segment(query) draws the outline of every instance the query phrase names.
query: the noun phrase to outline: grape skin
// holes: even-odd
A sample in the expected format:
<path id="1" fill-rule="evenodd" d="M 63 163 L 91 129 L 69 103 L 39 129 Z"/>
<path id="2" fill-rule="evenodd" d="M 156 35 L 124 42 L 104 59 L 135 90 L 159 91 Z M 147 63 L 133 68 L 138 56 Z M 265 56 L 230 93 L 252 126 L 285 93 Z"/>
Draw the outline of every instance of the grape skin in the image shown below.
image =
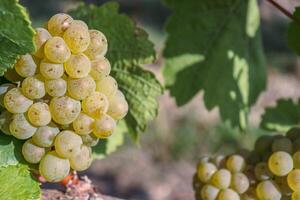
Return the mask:
<path id="1" fill-rule="evenodd" d="M 110 136 L 113 132 L 116 126 L 116 124 L 115 120 L 108 115 L 104 114 L 101 118 L 95 120 L 93 132 L 94 134 L 95 135 L 100 138 L 106 138 Z"/>
<path id="2" fill-rule="evenodd" d="M 81 137 L 72 131 L 68 130 L 66 130 L 61 132 L 56 136 L 55 141 L 55 149 L 58 155 L 65 158 L 70 158 L 75 155 L 79 153 L 82 144 L 82 140 Z"/>
<path id="3" fill-rule="evenodd" d="M 293 192 L 292 195 L 292 200 L 300 200 L 300 191 L 296 191 L 298 192 Z"/>
<path id="4" fill-rule="evenodd" d="M 99 92 L 95 92 L 93 93 L 82 101 L 82 108 L 85 113 L 94 118 L 100 118 L 103 114 L 107 112 L 109 105 L 109 103 L 107 97 L 103 94 Z"/>
<path id="5" fill-rule="evenodd" d="M 93 130 L 94 126 L 94 122 L 95 120 L 84 113 L 80 113 L 78 117 L 73 121 L 73 127 L 76 133 L 80 135 L 85 135 L 90 134 Z"/>
<path id="6" fill-rule="evenodd" d="M 90 44 L 84 53 L 92 60 L 95 60 L 102 57 L 106 54 L 108 47 L 107 39 L 103 33 L 97 30 L 89 30 L 89 33 L 91 41 Z"/>
<path id="7" fill-rule="evenodd" d="M 120 120 L 124 118 L 128 112 L 128 104 L 123 94 L 118 90 L 116 94 L 111 98 L 109 100 L 109 107 L 107 113 L 109 115 L 115 119 L 116 120 Z"/>
<path id="8" fill-rule="evenodd" d="M 267 200 L 280 200 L 282 196 L 278 186 L 272 181 L 263 181 L 258 184 L 256 190 L 257 196 L 260 198 L 258 199 Z"/>
<path id="9" fill-rule="evenodd" d="M 50 18 L 47 24 L 47 27 L 52 36 L 61 36 L 65 31 L 65 30 L 69 28 L 73 21 L 73 18 L 70 16 L 66 14 L 62 13 L 58 13 Z"/>
<path id="10" fill-rule="evenodd" d="M 83 143 L 84 144 L 88 146 L 93 147 L 97 145 L 99 141 L 99 138 L 97 137 L 92 133 L 91 133 L 87 135 L 81 135 L 81 136 Z"/>
<path id="11" fill-rule="evenodd" d="M 67 61 L 71 55 L 70 49 L 68 47 L 64 40 L 60 37 L 55 36 L 55 37 L 50 38 L 46 43 L 44 49 L 45 56 L 46 56 L 49 61 L 56 63 L 63 63 Z"/>
<path id="12" fill-rule="evenodd" d="M 67 81 L 61 78 L 57 78 L 59 79 L 50 80 L 46 80 L 45 83 L 45 87 L 47 94 L 48 94 L 53 97 L 60 97 L 65 95 L 67 91 Z"/>
<path id="13" fill-rule="evenodd" d="M 67 96 L 62 96 L 64 97 L 56 97 L 51 100 L 50 105 L 50 110 L 52 117 L 53 120 L 59 124 L 65 125 L 68 124 L 72 123 L 78 116 L 79 115 L 81 110 L 81 106 L 80 102 L 73 99 Z"/>
<path id="14" fill-rule="evenodd" d="M 80 152 L 70 157 L 70 162 L 71 168 L 78 171 L 82 171 L 85 170 L 90 167 L 93 158 L 92 157 L 92 149 L 90 147 L 83 145 L 80 150 Z"/>
<path id="15" fill-rule="evenodd" d="M 237 193 L 242 194 L 247 191 L 250 185 L 250 183 L 246 175 L 242 173 L 239 172 L 237 173 L 232 174 L 231 186 L 232 190 L 233 188 Z"/>
<path id="16" fill-rule="evenodd" d="M 270 157 L 268 161 L 268 166 L 271 172 L 276 175 L 279 176 L 284 176 L 288 174 L 293 168 L 293 160 L 291 156 L 287 153 L 282 151 L 278 151 L 278 152 L 273 153 Z"/>
<path id="17" fill-rule="evenodd" d="M 45 149 L 34 144 L 32 140 L 28 140 L 23 144 L 22 148 L 22 152 L 23 156 L 27 162 L 34 164 L 39 163 L 42 158 L 45 154 Z"/>
<path id="18" fill-rule="evenodd" d="M 12 118 L 12 120 L 9 126 L 11 134 L 15 137 L 21 140 L 31 138 L 29 137 L 33 136 L 37 129 L 37 128 L 31 125 L 23 114 L 14 114 Z"/>
<path id="19" fill-rule="evenodd" d="M 34 77 L 29 77 L 23 80 L 22 85 L 22 92 L 27 98 L 32 99 L 39 99 L 45 96 L 46 92 L 45 90 L 45 86 L 41 76 L 36 76 Z"/>
<path id="20" fill-rule="evenodd" d="M 2 107 L 6 107 L 4 105 L 4 97 L 7 92 L 13 88 L 15 88 L 17 87 L 13 84 L 9 83 L 5 83 L 5 84 L 0 85 L 0 104 Z"/>
<path id="21" fill-rule="evenodd" d="M 47 153 L 42 159 L 39 165 L 39 171 L 40 173 L 47 181 L 52 182 L 58 182 L 60 181 L 68 175 L 70 170 L 70 164 L 68 159 L 61 158 L 55 151 L 50 151 L 52 152 Z"/>
<path id="22" fill-rule="evenodd" d="M 90 74 L 93 78 L 94 80 L 98 81 L 104 78 L 109 75 L 111 70 L 111 66 L 108 60 L 104 57 L 101 58 L 96 60 L 93 60 L 91 63 L 91 67 Z"/>
<path id="23" fill-rule="evenodd" d="M 300 169 L 296 169 L 292 171 L 288 174 L 287 180 L 289 187 L 294 191 L 300 191 Z"/>
<path id="24" fill-rule="evenodd" d="M 67 74 L 72 78 L 81 78 L 85 77 L 90 73 L 91 67 L 91 63 L 88 57 L 81 53 L 76 55 L 71 55 L 69 59 L 64 63 L 64 67 L 66 71 Z"/>
<path id="25" fill-rule="evenodd" d="M 45 77 L 47 79 L 57 79 L 63 76 L 64 72 L 64 68 L 63 64 L 59 63 L 53 63 L 45 59 L 43 59 L 40 64 L 40 72 L 44 78 Z"/>
<path id="26" fill-rule="evenodd" d="M 244 158 L 242 156 L 238 155 L 233 155 L 229 157 L 226 162 L 227 169 L 233 173 L 242 172 L 245 168 L 246 164 Z"/>
<path id="27" fill-rule="evenodd" d="M 92 77 L 88 76 L 86 77 L 77 79 L 71 78 L 69 76 L 67 83 L 68 94 L 73 98 L 77 100 L 83 100 L 94 92 L 95 92 L 96 86 L 96 84 Z"/>
<path id="28" fill-rule="evenodd" d="M 240 198 L 238 194 L 233 190 L 228 188 L 228 189 L 221 190 L 218 196 L 217 200 L 240 200 Z"/>
<path id="29" fill-rule="evenodd" d="M 35 44 L 36 48 L 36 53 L 35 51 L 34 55 L 39 58 L 43 58 L 44 56 L 44 45 L 48 39 L 50 39 L 52 37 L 50 33 L 44 28 L 36 28 L 36 33 L 34 37 Z"/>
<path id="30" fill-rule="evenodd" d="M 100 92 L 104 94 L 109 98 L 115 95 L 118 89 L 118 86 L 116 81 L 113 77 L 109 76 L 106 77 L 99 81 L 97 81 L 96 86 L 96 91 Z"/>
<path id="31" fill-rule="evenodd" d="M 215 200 L 217 197 L 219 193 L 220 189 L 217 188 L 211 185 L 207 184 L 203 186 L 201 190 L 201 197 L 206 200 Z"/>
<path id="32" fill-rule="evenodd" d="M 60 131 L 59 128 L 54 124 L 52 123 L 46 126 L 39 127 L 32 137 L 33 142 L 39 146 L 44 147 L 52 147 L 54 144 L 54 140 L 56 136 Z"/>
<path id="33" fill-rule="evenodd" d="M 39 102 L 32 104 L 29 109 L 27 114 L 30 122 L 34 125 L 37 126 L 45 126 L 51 122 L 51 115 L 48 104 L 42 102 Z"/>
<path id="34" fill-rule="evenodd" d="M 276 138 L 273 142 L 272 147 L 272 151 L 275 152 L 280 151 L 284 151 L 288 153 L 292 153 L 292 142 L 287 138 L 283 136 L 279 138 Z"/>
<path id="35" fill-rule="evenodd" d="M 14 113 L 23 113 L 27 111 L 29 107 L 33 104 L 33 101 L 29 99 L 23 95 L 20 88 L 13 88 L 6 93 L 4 97 L 4 103 L 5 107 L 9 112 Z"/>
<path id="36" fill-rule="evenodd" d="M 211 178 L 211 184 L 220 189 L 225 189 L 229 187 L 231 182 L 231 175 L 230 171 L 229 171 L 226 169 L 221 169 L 217 171 L 216 171 Z"/>
<path id="37" fill-rule="evenodd" d="M 197 175 L 200 180 L 204 183 L 207 183 L 210 179 L 212 176 L 217 170 L 216 166 L 212 163 L 208 162 L 204 163 L 200 163 L 197 167 Z"/>
<path id="38" fill-rule="evenodd" d="M 19 75 L 24 78 L 33 76 L 36 72 L 37 68 L 37 66 L 33 59 L 31 55 L 27 54 L 25 55 L 23 55 L 18 59 L 16 64 L 15 64 L 14 68 Z"/>

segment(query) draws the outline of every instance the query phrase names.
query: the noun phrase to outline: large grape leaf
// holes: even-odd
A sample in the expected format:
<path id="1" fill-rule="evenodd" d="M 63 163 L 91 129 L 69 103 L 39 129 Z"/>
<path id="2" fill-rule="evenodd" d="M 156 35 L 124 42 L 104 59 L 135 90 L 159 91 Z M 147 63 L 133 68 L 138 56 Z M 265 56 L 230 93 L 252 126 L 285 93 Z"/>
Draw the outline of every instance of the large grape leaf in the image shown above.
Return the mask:
<path id="1" fill-rule="evenodd" d="M 24 8 L 18 2 L 18 0 L 1 0 L 0 3 L 0 45 L 0 77 L 5 72 L 7 68 L 12 67 L 16 60 L 19 55 L 23 55 L 27 53 L 33 52 L 35 47 L 33 40 L 34 31 L 31 26 L 28 16 Z"/>
<path id="2" fill-rule="evenodd" d="M 127 131 L 126 125 L 124 121 L 120 121 L 116 129 L 113 134 L 113 135 L 106 139 L 100 139 L 99 144 L 98 142 L 97 146 L 93 147 L 93 157 L 97 159 L 101 159 L 105 157 L 107 155 L 116 151 L 118 147 L 122 145 L 124 141 L 124 138 L 125 134 Z"/>
<path id="3" fill-rule="evenodd" d="M 289 25 L 287 35 L 288 46 L 298 54 L 300 54 L 300 37 L 299 39 L 300 31 L 300 24 L 298 22 L 292 21 Z M 300 20 L 300 7 L 297 7 L 293 15 Z"/>
<path id="4" fill-rule="evenodd" d="M 142 29 L 137 27 L 130 18 L 118 12 L 119 7 L 117 3 L 107 3 L 100 7 L 97 7 L 93 5 L 83 5 L 70 13 L 75 18 L 83 20 L 88 24 L 90 28 L 96 29 L 102 31 L 107 37 L 109 45 L 107 56 L 112 65 L 112 74 L 117 80 L 120 89 L 125 95 L 129 105 L 129 112 L 125 119 L 129 132 L 133 135 L 135 139 L 138 138 L 138 133 L 144 131 L 148 122 L 156 117 L 158 105 L 156 99 L 156 97 L 162 93 L 162 87 L 155 77 L 153 73 L 142 68 L 141 65 L 153 62 L 155 57 L 155 52 L 152 44 L 148 38 L 148 34 Z"/>
<path id="5" fill-rule="evenodd" d="M 260 126 L 264 129 L 274 131 L 286 132 L 291 128 L 297 126 L 299 126 L 300 120 L 300 100 L 296 103 L 295 103 L 290 99 L 282 99 L 277 101 L 277 105 L 275 107 L 269 108 L 266 109 L 264 115 L 263 113 L 262 120 Z"/>
<path id="6" fill-rule="evenodd" d="M 247 123 L 247 119 L 249 108 L 256 100 L 259 94 L 265 87 L 266 77 L 264 65 L 264 59 L 259 28 L 260 22 L 258 7 L 256 0 L 187 0 L 183 1 L 171 0 L 165 0 L 166 5 L 175 13 L 169 19 L 166 25 L 166 30 L 168 34 L 164 55 L 166 59 L 163 72 L 167 89 L 170 89 L 171 95 L 175 97 L 178 105 L 184 105 L 194 97 L 200 90 L 204 90 L 204 99 L 206 107 L 210 110 L 217 106 L 219 107 L 220 114 L 223 120 L 228 120 L 234 126 L 245 128 Z"/>
<path id="7" fill-rule="evenodd" d="M 32 178 L 27 166 L 25 165 L 13 165 L 15 166 L 1 167 L 0 170 L 0 199 L 7 200 L 35 200 L 40 199 L 41 193 L 40 195 L 40 190 L 39 183 L 33 179 Z"/>
<path id="8" fill-rule="evenodd" d="M 7 136 L 3 134 L 5 133 L 0 133 L 0 167 L 5 167 L 9 165 L 16 165 L 24 161 L 22 156 L 21 153 L 22 142 L 19 140 L 15 139 L 11 136 Z"/>

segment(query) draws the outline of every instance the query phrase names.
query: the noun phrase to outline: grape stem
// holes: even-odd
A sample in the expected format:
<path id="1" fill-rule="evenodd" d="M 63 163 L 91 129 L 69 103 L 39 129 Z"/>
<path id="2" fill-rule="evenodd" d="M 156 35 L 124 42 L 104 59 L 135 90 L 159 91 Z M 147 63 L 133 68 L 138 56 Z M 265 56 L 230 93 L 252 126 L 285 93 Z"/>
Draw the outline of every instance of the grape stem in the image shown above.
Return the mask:
<path id="1" fill-rule="evenodd" d="M 267 0 L 267 1 L 279 10 L 285 15 L 289 18 L 295 22 L 300 26 L 300 20 L 296 17 L 290 12 L 286 9 L 280 5 L 280 4 L 273 0 Z"/>

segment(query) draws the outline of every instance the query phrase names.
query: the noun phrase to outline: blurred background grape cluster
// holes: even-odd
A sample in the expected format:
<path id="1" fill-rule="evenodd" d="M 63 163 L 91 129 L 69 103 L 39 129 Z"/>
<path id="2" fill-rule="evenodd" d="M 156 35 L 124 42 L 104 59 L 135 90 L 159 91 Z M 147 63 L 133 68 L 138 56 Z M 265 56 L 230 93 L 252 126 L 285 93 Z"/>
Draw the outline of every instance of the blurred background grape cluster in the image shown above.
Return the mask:
<path id="1" fill-rule="evenodd" d="M 82 174 L 87 174 L 102 193 L 126 199 L 151 200 L 188 200 L 194 198 L 191 183 L 196 163 L 202 154 L 230 153 L 239 148 L 246 148 L 251 149 L 256 138 L 263 134 L 273 134 L 264 132 L 257 127 L 264 107 L 274 105 L 277 98 L 290 97 L 296 98 L 300 97 L 300 75 L 299 58 L 287 48 L 285 33 L 289 20 L 265 1 L 261 0 L 260 5 L 262 20 L 262 31 L 264 48 L 267 56 L 268 84 L 267 91 L 263 93 L 251 111 L 251 126 L 244 134 L 233 129 L 227 124 L 220 121 L 217 108 L 207 112 L 204 105 L 201 93 L 188 104 L 179 108 L 167 92 L 159 98 L 160 107 L 158 118 L 150 124 L 145 134 L 141 136 L 139 145 L 134 144 L 128 136 L 124 145 L 117 151 L 103 160 L 95 161 L 90 169 Z M 119 0 L 121 12 L 131 15 L 137 24 L 147 30 L 157 50 L 157 60 L 155 64 L 146 67 L 154 72 L 162 82 L 161 69 L 163 62 L 161 54 L 166 36 L 163 26 L 167 18 L 171 13 L 160 0 Z M 42 25 L 49 17 L 58 12 L 64 12 L 77 6 L 82 2 L 75 0 L 19 0 L 27 8 L 35 27 Z M 288 9 L 292 11 L 294 7 L 300 5 L 300 0 L 281 0 L 280 3 Z M 85 3 L 104 4 L 107 0 L 86 0 Z M 53 187 L 48 185 L 45 187 Z"/>

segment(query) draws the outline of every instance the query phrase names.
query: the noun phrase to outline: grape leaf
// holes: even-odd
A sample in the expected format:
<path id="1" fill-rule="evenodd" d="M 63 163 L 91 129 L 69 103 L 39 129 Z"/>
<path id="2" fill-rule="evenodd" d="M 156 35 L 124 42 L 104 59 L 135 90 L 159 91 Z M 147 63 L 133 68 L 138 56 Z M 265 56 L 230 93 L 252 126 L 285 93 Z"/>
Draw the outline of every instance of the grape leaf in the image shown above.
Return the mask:
<path id="1" fill-rule="evenodd" d="M 4 133 L 0 133 L 0 167 L 5 167 L 9 165 L 16 165 L 24 161 L 22 156 L 21 153 L 22 141 L 15 139 L 14 138 L 10 136 L 4 135 Z"/>
<path id="2" fill-rule="evenodd" d="M 299 37 L 300 31 L 300 26 L 297 22 L 293 21 L 289 24 L 288 28 L 287 35 L 288 46 L 294 51 L 298 54 L 300 54 L 300 41 Z M 293 15 L 300 20 L 300 7 L 297 7 L 295 10 Z"/>
<path id="3" fill-rule="evenodd" d="M 143 132 L 146 128 L 148 121 L 152 120 L 156 117 L 158 107 L 156 97 L 161 94 L 163 90 L 162 87 L 152 72 L 146 70 L 141 67 L 144 64 L 150 63 L 154 62 L 155 56 L 153 45 L 148 38 L 148 34 L 142 29 L 137 27 L 130 18 L 118 12 L 119 7 L 117 3 L 113 3 L 109 2 L 99 7 L 92 5 L 83 5 L 70 13 L 74 18 L 83 20 L 88 24 L 90 28 L 102 31 L 107 37 L 109 45 L 107 56 L 112 66 L 112 74 L 118 82 L 120 90 L 124 93 L 129 105 L 129 112 L 125 119 L 128 129 L 132 136 L 136 139 L 138 138 L 138 133 Z"/>
<path id="4" fill-rule="evenodd" d="M 262 120 L 260 126 L 264 129 L 274 131 L 286 132 L 291 128 L 299 125 L 300 119 L 300 100 L 296 103 L 295 103 L 290 99 L 281 99 L 277 101 L 277 105 L 275 107 L 269 108 L 266 109 L 264 115 L 263 113 Z"/>
<path id="5" fill-rule="evenodd" d="M 124 136 L 127 131 L 126 125 L 124 121 L 120 121 L 116 129 L 113 134 L 109 138 L 105 139 L 100 139 L 99 144 L 98 142 L 97 146 L 93 147 L 93 157 L 97 159 L 101 159 L 105 157 L 107 155 L 116 151 L 118 147 L 122 145 L 124 141 Z"/>
<path id="6" fill-rule="evenodd" d="M 17 0 L 1 0 L 0 3 L 0 25 L 1 23 L 0 30 L 0 76 L 2 76 L 6 69 L 12 67 L 16 60 L 19 55 L 23 55 L 27 53 L 33 52 L 35 48 L 33 40 L 34 32 L 31 26 L 31 23 L 26 12 L 25 8 L 20 5 Z"/>
<path id="7" fill-rule="evenodd" d="M 259 28 L 260 22 L 258 7 L 256 0 L 205 0 L 201 1 L 195 0 L 187 0 L 183 1 L 171 0 L 165 0 L 166 5 L 175 12 L 169 19 L 166 25 L 166 29 L 168 36 L 165 48 L 163 54 L 166 59 L 163 71 L 166 86 L 170 91 L 171 95 L 175 97 L 178 105 L 180 106 L 185 104 L 193 98 L 200 90 L 204 90 L 204 99 L 206 107 L 210 110 L 218 106 L 221 117 L 225 121 L 229 121 L 233 126 L 237 126 L 243 129 L 246 127 L 249 108 L 256 100 L 260 92 L 265 89 L 266 80 L 266 74 L 264 66 L 264 59 Z"/>
<path id="8" fill-rule="evenodd" d="M 26 165 L 14 165 L 16 166 L 1 167 L 0 170 L 0 193 L 1 199 L 6 200 L 19 200 L 40 199 L 41 193 L 40 195 L 40 190 L 39 183 L 33 179 L 32 178 L 28 168 Z"/>

